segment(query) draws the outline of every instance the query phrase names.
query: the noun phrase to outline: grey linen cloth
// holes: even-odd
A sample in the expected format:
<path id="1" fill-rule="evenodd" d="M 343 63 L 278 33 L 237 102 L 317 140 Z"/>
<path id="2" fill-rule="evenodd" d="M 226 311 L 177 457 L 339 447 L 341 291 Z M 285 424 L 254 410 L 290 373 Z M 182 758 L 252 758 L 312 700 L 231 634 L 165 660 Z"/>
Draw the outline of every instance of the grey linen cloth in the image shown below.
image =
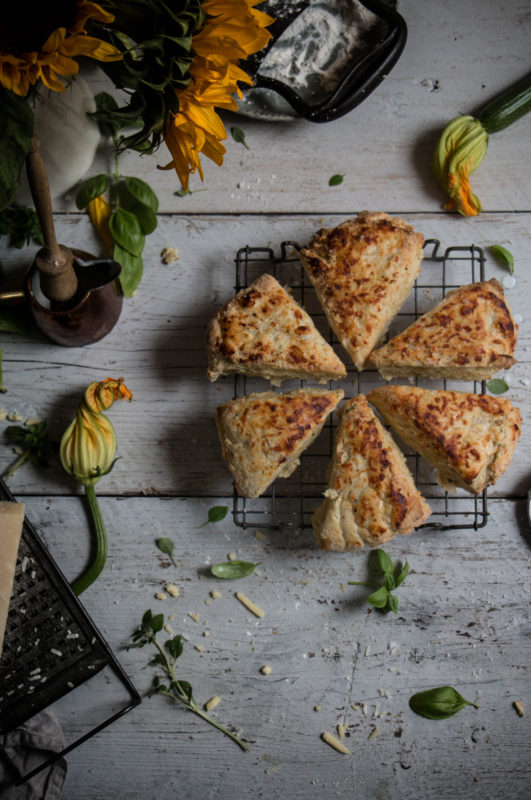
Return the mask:
<path id="1" fill-rule="evenodd" d="M 62 730 L 55 716 L 49 710 L 44 710 L 13 731 L 1 737 L 3 746 L 22 774 L 27 774 L 54 753 L 60 752 L 65 746 Z M 0 800 L 56 800 L 60 797 L 67 770 L 65 759 L 60 758 L 49 767 L 41 771 L 30 780 L 19 786 L 14 785 L 12 773 L 0 758 Z"/>

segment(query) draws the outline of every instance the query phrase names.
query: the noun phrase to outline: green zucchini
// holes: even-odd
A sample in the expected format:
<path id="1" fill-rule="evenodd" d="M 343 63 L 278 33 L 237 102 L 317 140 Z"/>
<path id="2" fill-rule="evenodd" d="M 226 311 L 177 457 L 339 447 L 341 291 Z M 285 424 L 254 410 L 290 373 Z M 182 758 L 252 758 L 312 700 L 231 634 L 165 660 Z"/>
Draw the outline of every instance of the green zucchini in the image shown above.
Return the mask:
<path id="1" fill-rule="evenodd" d="M 512 124 L 531 110 L 531 73 L 487 103 L 476 117 L 482 124 L 486 131 L 490 134 L 502 130 Z"/>

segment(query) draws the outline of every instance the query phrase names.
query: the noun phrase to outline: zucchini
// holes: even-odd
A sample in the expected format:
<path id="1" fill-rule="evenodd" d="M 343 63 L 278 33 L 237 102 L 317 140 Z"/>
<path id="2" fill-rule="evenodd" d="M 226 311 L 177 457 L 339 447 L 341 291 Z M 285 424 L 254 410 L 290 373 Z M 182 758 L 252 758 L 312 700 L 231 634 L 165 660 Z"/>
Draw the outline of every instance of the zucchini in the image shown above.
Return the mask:
<path id="1" fill-rule="evenodd" d="M 477 117 L 489 134 L 502 130 L 512 124 L 531 110 L 531 73 L 485 104 Z"/>

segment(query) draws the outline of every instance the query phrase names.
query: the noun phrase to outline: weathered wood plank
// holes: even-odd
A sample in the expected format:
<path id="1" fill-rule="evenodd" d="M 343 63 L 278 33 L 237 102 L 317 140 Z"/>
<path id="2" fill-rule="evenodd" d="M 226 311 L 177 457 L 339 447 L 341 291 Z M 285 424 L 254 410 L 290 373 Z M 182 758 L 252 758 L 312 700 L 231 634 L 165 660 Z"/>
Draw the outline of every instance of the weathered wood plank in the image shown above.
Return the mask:
<path id="1" fill-rule="evenodd" d="M 82 600 L 142 693 L 148 689 L 152 678 L 148 650 L 122 650 L 146 607 L 174 616 L 169 625 L 189 638 L 180 664 L 183 676 L 190 676 L 199 701 L 217 694 L 223 699 L 215 713 L 216 720 L 234 725 L 250 741 L 247 755 L 198 719 L 158 697 L 147 698 L 140 707 L 70 755 L 65 796 L 103 800 L 127 790 L 128 798 L 173 797 L 176 790 L 193 799 L 284 795 L 291 798 L 333 796 L 357 789 L 362 797 L 392 796 L 417 800 L 463 796 L 477 800 L 503 793 L 512 800 L 524 796 L 530 775 L 526 750 L 530 735 L 529 694 L 529 535 L 522 502 L 492 501 L 489 527 L 477 532 L 416 533 L 396 538 L 385 547 L 394 560 L 408 558 L 412 572 L 398 592 L 398 616 L 381 614 L 364 603 L 369 589 L 346 585 L 349 580 L 366 580 L 369 551 L 346 555 L 319 552 L 310 534 L 263 533 L 260 538 L 234 527 L 230 520 L 200 528 L 214 499 L 102 498 L 101 506 L 109 531 L 110 559 L 98 582 L 85 593 Z M 79 499 L 28 497 L 26 508 L 67 576 L 75 577 L 88 551 L 88 534 L 82 505 Z M 413 692 L 449 682 L 481 708 L 468 708 L 445 722 L 432 722 L 413 715 L 407 701 Z M 230 551 L 242 559 L 262 562 L 253 575 L 236 583 L 218 581 L 204 574 L 209 564 L 224 560 Z M 73 693 L 62 716 L 67 734 L 85 732 L 96 719 L 95 709 L 79 718 Z M 350 756 L 340 756 L 320 740 L 320 733 L 345 723 Z M 162 534 L 174 539 L 179 566 L 173 568 L 153 543 Z M 267 612 L 263 620 L 256 619 L 234 599 L 235 590 L 242 590 Z M 160 602 L 153 597 L 170 580 L 182 590 L 179 597 Z M 527 715 L 518 718 L 512 701 L 523 700 Z M 259 673 L 265 663 L 273 667 L 269 677 Z M 209 592 L 216 588 L 222 597 L 212 601 Z M 99 709 L 106 692 L 95 703 Z"/>

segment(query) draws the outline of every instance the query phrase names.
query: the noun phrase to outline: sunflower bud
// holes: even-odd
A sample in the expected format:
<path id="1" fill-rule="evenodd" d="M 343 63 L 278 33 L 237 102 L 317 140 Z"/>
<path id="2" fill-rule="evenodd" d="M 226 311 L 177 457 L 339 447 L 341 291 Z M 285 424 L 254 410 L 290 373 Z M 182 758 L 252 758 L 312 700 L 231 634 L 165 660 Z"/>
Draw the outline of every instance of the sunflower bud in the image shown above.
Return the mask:
<path id="1" fill-rule="evenodd" d="M 434 170 L 439 183 L 451 198 L 445 207 L 449 209 L 455 209 L 464 216 L 475 216 L 481 211 L 481 203 L 470 187 L 469 176 L 481 163 L 487 152 L 488 134 L 480 121 L 470 116 L 460 116 L 455 118 L 447 125 L 442 134 L 434 155 Z"/>
<path id="2" fill-rule="evenodd" d="M 100 478 L 111 470 L 114 464 L 116 448 L 116 439 L 114 429 L 110 421 L 102 412 L 110 407 L 116 399 L 131 399 L 132 395 L 128 388 L 123 384 L 123 379 L 108 379 L 90 384 L 85 393 L 84 398 L 78 407 L 75 418 L 63 435 L 60 447 L 60 457 L 63 468 L 72 475 L 86 487 L 94 485 Z"/>

